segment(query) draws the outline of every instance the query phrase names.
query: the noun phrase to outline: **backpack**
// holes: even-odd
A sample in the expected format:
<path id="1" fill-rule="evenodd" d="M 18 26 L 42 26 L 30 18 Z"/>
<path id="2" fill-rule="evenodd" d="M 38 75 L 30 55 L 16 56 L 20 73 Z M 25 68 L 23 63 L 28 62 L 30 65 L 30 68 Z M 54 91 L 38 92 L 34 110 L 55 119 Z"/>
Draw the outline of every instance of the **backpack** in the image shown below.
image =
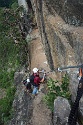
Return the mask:
<path id="1" fill-rule="evenodd" d="M 25 88 L 31 90 L 31 83 L 26 81 L 28 80 L 26 79 L 22 81 L 24 82 L 22 83 L 27 87 Z"/>
<path id="2" fill-rule="evenodd" d="M 30 74 L 29 80 L 30 78 L 30 83 L 34 86 L 35 85 L 34 80 L 34 79 L 36 76 L 35 77 L 33 73 L 31 76 Z"/>

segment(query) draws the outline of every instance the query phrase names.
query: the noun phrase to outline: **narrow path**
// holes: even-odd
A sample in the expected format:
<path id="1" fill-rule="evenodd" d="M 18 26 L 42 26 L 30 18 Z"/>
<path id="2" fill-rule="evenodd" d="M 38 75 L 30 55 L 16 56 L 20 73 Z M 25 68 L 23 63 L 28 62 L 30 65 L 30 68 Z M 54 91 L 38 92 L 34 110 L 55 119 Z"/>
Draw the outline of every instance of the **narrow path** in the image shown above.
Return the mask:
<path id="1" fill-rule="evenodd" d="M 45 84 L 41 84 L 40 87 L 41 90 L 35 98 L 34 97 L 33 104 L 33 111 L 32 115 L 33 114 L 31 119 L 32 123 L 32 125 L 52 125 L 52 112 L 48 108 L 43 101 L 43 97 L 45 96 L 43 89 L 44 90 L 46 82 Z M 32 69 L 35 67 L 39 68 L 40 70 L 43 69 L 44 69 L 48 72 L 50 70 L 48 64 L 47 65 L 47 61 L 43 48 L 43 46 L 40 40 L 40 36 L 38 30 L 39 29 L 36 29 L 32 31 L 30 35 L 33 39 L 30 44 L 30 55 L 31 67 L 31 71 L 32 73 Z"/>
<path id="2" fill-rule="evenodd" d="M 50 70 L 48 64 L 47 65 L 47 61 L 43 48 L 43 46 L 40 40 L 40 36 L 38 30 L 39 29 L 36 29 L 32 31 L 31 34 L 30 34 L 33 39 L 31 42 L 30 47 L 30 52 L 31 56 L 30 54 L 31 58 L 31 70 L 35 67 L 39 68 L 40 69 L 46 69 L 44 70 L 49 71 Z"/>

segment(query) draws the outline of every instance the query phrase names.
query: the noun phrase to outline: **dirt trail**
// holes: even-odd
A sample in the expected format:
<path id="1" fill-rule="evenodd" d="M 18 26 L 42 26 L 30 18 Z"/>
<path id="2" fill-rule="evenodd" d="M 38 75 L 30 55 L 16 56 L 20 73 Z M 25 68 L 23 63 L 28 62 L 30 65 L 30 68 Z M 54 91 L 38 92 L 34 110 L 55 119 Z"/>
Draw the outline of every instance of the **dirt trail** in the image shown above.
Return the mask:
<path id="1" fill-rule="evenodd" d="M 30 52 L 31 56 L 30 54 L 31 58 L 31 70 L 35 67 L 39 68 L 40 69 L 46 69 L 44 70 L 49 71 L 50 70 L 48 65 L 47 62 L 44 50 L 43 51 L 43 46 L 40 40 L 40 36 L 38 30 L 39 29 L 36 29 L 32 31 L 31 34 L 30 34 L 33 39 L 31 42 L 30 47 Z"/>
<path id="2" fill-rule="evenodd" d="M 41 90 L 35 98 L 34 97 L 33 104 L 33 113 L 31 121 L 32 121 L 32 125 L 52 125 L 52 114 L 50 110 L 49 108 L 48 110 L 48 108 L 42 100 L 45 94 L 44 93 L 45 89 L 44 91 L 45 84 L 41 84 L 40 87 Z M 33 68 L 36 67 L 40 69 L 44 69 L 48 72 L 50 69 L 47 63 L 47 61 L 44 50 L 43 51 L 43 46 L 40 40 L 40 36 L 38 30 L 39 29 L 34 29 L 31 33 L 30 35 L 33 39 L 30 44 L 30 55 L 31 59 L 30 57 L 31 65 L 31 72 Z"/>

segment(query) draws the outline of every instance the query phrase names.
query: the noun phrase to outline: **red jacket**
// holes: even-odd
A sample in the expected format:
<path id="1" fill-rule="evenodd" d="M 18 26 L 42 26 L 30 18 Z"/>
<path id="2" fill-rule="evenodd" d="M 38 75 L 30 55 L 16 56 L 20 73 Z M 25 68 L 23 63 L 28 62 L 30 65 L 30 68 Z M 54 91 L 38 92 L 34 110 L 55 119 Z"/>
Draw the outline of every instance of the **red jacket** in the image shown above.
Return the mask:
<path id="1" fill-rule="evenodd" d="M 37 85 L 39 85 L 41 80 L 39 76 L 39 74 L 38 76 L 35 72 L 34 74 L 35 78 L 34 79 L 34 83 Z"/>

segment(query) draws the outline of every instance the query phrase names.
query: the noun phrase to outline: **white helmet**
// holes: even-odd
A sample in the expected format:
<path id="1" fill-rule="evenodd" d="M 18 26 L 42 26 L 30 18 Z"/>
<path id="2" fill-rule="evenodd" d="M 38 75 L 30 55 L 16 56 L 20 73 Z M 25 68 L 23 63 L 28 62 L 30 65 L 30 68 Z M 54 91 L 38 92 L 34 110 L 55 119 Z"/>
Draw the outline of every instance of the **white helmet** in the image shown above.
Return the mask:
<path id="1" fill-rule="evenodd" d="M 35 68 L 33 68 L 33 73 L 37 73 L 39 69 Z"/>

